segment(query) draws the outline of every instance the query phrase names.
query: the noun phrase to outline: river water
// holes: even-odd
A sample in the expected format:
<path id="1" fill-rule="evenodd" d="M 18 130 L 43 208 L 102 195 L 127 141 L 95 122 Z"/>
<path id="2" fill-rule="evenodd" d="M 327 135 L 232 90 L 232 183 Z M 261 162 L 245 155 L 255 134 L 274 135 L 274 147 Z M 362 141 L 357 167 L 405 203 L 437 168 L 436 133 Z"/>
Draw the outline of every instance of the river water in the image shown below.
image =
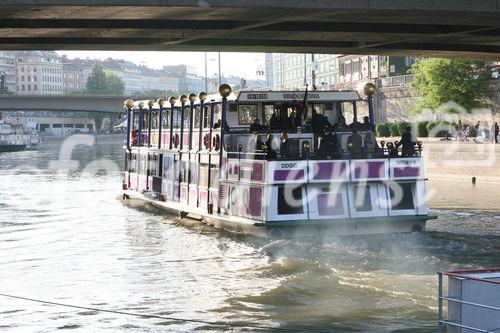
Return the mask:
<path id="1" fill-rule="evenodd" d="M 68 155 L 78 162 L 77 171 L 63 170 L 71 163 L 63 160 L 56 171 L 54 162 L 60 157 L 61 142 L 45 143 L 39 150 L 0 154 L 0 292 L 63 303 L 171 317 L 285 328 L 332 332 L 435 332 L 437 312 L 437 270 L 500 266 L 500 212 L 496 213 L 496 185 L 430 182 L 429 187 L 435 192 L 430 201 L 440 219 L 429 222 L 427 232 L 366 237 L 283 240 L 268 240 L 251 237 L 236 236 L 209 228 L 188 228 L 179 224 L 175 218 L 125 207 L 116 198 L 121 186 L 120 168 L 123 157 L 120 138 L 100 136 L 92 146 L 79 145 Z M 261 332 L 271 330 L 191 323 L 155 318 L 143 318 L 47 305 L 0 297 L 0 331 L 11 332 L 243 332 Z M 103 164 L 108 168 L 108 173 L 97 171 Z M 446 211 L 441 207 L 461 208 Z"/>

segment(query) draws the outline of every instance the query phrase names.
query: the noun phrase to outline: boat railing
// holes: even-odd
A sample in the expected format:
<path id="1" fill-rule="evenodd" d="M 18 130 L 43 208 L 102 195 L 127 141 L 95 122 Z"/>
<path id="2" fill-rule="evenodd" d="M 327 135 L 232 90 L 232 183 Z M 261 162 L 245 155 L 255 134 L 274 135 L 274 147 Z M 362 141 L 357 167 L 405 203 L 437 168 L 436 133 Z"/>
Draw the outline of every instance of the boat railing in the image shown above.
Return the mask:
<path id="1" fill-rule="evenodd" d="M 413 151 L 406 152 L 399 148 L 397 148 L 395 144 L 389 143 L 386 145 L 371 149 L 367 147 L 343 149 L 336 151 L 317 151 L 313 152 L 309 150 L 296 152 L 295 154 L 283 153 L 278 149 L 272 154 L 265 150 L 243 151 L 240 146 L 235 147 L 228 145 L 225 147 L 229 158 L 273 160 L 285 161 L 290 160 L 335 160 L 358 159 L 370 159 L 393 158 L 422 157 L 422 147 L 421 143 L 416 143 Z"/>
<path id="2" fill-rule="evenodd" d="M 454 327 L 470 331 L 488 333 L 494 333 L 500 331 L 500 327 L 491 327 L 487 329 L 464 324 L 461 320 L 454 320 L 448 316 L 445 320 L 444 318 L 443 311 L 445 301 L 448 307 L 452 304 L 469 306 L 470 307 L 485 311 L 494 311 L 496 318 L 500 318 L 500 307 L 473 302 L 461 299 L 455 296 L 449 294 L 450 290 L 448 286 L 448 295 L 444 295 L 444 291 L 443 276 L 446 276 L 466 281 L 466 280 L 475 281 L 488 284 L 497 285 L 500 289 L 500 281 L 497 279 L 489 279 L 476 276 L 470 276 L 470 274 L 482 274 L 487 273 L 500 272 L 500 268 L 496 268 L 494 269 L 482 269 L 462 271 L 438 272 L 438 318 L 439 332 L 443 332 L 445 326 L 449 328 Z M 456 332 L 462 332 L 461 330 Z"/>

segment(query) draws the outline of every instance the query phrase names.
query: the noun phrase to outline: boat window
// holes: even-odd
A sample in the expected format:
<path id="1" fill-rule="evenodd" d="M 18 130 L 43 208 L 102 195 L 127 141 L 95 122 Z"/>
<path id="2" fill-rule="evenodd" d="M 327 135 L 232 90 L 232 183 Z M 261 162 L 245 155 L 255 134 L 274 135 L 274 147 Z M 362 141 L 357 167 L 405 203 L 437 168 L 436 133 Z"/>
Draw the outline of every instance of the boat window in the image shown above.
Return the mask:
<path id="1" fill-rule="evenodd" d="M 228 103 L 228 112 L 237 112 L 238 110 L 238 104 L 236 103 Z"/>
<path id="2" fill-rule="evenodd" d="M 174 107 L 174 113 L 173 120 L 174 128 L 180 128 L 181 119 L 180 115 L 181 116 L 180 108 L 176 107 L 175 109 Z"/>
<path id="3" fill-rule="evenodd" d="M 218 120 L 221 119 L 221 104 L 219 103 L 215 105 L 214 112 L 214 124 L 217 123 Z"/>
<path id="4" fill-rule="evenodd" d="M 200 106 L 195 106 L 194 111 L 194 118 L 193 127 L 195 128 L 199 128 L 200 124 L 200 113 L 201 109 Z"/>
<path id="5" fill-rule="evenodd" d="M 351 102 L 341 102 L 341 113 L 347 121 L 348 124 L 351 123 L 354 115 L 353 108 L 353 103 Z M 336 118 L 335 121 L 337 120 Z"/>
<path id="6" fill-rule="evenodd" d="M 277 197 L 278 213 L 279 215 L 290 214 L 303 214 L 302 190 L 302 186 L 292 185 L 280 185 L 278 188 L 278 199 Z"/>
<path id="7" fill-rule="evenodd" d="M 254 120 L 259 118 L 258 117 L 257 104 L 248 104 L 244 105 L 238 105 L 238 124 L 241 125 L 249 125 L 253 124 Z"/>
<path id="8" fill-rule="evenodd" d="M 269 126 L 270 122 L 270 120 L 275 110 L 275 108 L 274 104 L 268 104 L 264 105 L 264 113 L 263 124 Z"/>
<path id="9" fill-rule="evenodd" d="M 218 180 L 219 175 L 218 172 L 218 167 L 217 169 L 215 165 L 212 165 L 212 167 L 210 170 L 211 177 L 210 182 L 210 186 L 213 188 L 217 188 L 219 183 Z"/>
<path id="10" fill-rule="evenodd" d="M 203 127 L 206 128 L 207 128 L 210 120 L 210 111 L 211 109 L 207 106 L 205 106 L 204 109 L 204 114 Z"/>
<path id="11" fill-rule="evenodd" d="M 190 118 L 189 120 L 190 110 L 190 106 L 185 106 L 183 112 L 181 112 L 179 113 L 181 114 L 183 113 L 184 119 L 184 127 L 185 129 L 189 129 L 189 124 Z"/>
<path id="12" fill-rule="evenodd" d="M 170 110 L 166 109 L 163 109 L 162 114 L 163 119 L 162 120 L 162 128 L 164 129 L 168 129 L 170 126 L 169 120 L 170 118 Z"/>
<path id="13" fill-rule="evenodd" d="M 157 129 L 158 127 L 158 122 L 159 112 L 157 111 L 153 111 L 152 124 L 152 129 Z"/>
<path id="14" fill-rule="evenodd" d="M 156 176 L 158 172 L 158 156 L 155 154 L 150 156 L 149 167 L 149 173 L 150 175 L 154 175 Z"/>
<path id="15" fill-rule="evenodd" d="M 201 163 L 203 164 L 200 165 L 199 182 L 199 186 L 207 187 L 208 185 L 208 164 Z"/>
<path id="16" fill-rule="evenodd" d="M 191 161 L 190 164 L 190 171 L 189 175 L 190 177 L 189 182 L 192 184 L 196 184 L 197 182 L 197 170 L 198 172 L 197 164 L 195 161 Z"/>
<path id="17" fill-rule="evenodd" d="M 181 161 L 180 165 L 181 171 L 180 169 L 179 181 L 182 183 L 187 183 L 188 181 L 188 162 L 186 161 Z"/>
<path id="18" fill-rule="evenodd" d="M 392 186 L 400 187 L 395 189 L 393 187 L 389 187 L 391 203 L 392 210 L 403 210 L 414 209 L 414 202 L 413 189 L 416 183 L 398 183 Z"/>
<path id="19" fill-rule="evenodd" d="M 131 173 L 135 173 L 136 172 L 137 160 L 137 155 L 136 153 L 132 153 L 131 156 L 130 167 L 130 171 Z"/>
<path id="20" fill-rule="evenodd" d="M 170 179 L 171 177 L 171 173 L 170 171 L 172 162 L 172 158 L 168 155 L 164 155 L 163 170 L 163 177 L 167 179 Z"/>
<path id="21" fill-rule="evenodd" d="M 148 163 L 147 162 L 147 155 L 142 155 L 141 157 L 140 155 L 139 166 L 139 173 L 143 175 L 147 174 L 146 173 Z"/>
<path id="22" fill-rule="evenodd" d="M 370 211 L 372 210 L 372 206 L 370 192 L 370 186 L 354 186 L 353 189 L 353 194 L 355 205 L 356 212 L 357 211 Z"/>
<path id="23" fill-rule="evenodd" d="M 314 111 L 315 109 L 317 113 L 321 115 L 325 115 L 325 104 L 321 103 L 308 103 L 308 111 L 306 121 L 310 121 L 312 118 L 312 111 L 314 107 Z"/>

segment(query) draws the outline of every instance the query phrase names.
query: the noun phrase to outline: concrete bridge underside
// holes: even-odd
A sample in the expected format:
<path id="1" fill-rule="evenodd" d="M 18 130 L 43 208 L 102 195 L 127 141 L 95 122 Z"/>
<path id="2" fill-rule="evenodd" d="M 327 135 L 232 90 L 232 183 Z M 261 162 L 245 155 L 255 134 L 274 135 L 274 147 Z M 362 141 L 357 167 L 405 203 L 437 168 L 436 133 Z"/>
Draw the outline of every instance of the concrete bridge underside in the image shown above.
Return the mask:
<path id="1" fill-rule="evenodd" d="M 500 0 L 250 0 L 63 0 L 1 0 L 0 5 L 0 49 L 58 49 L 105 50 L 230 51 L 371 54 L 462 57 L 482 58 L 500 61 Z"/>

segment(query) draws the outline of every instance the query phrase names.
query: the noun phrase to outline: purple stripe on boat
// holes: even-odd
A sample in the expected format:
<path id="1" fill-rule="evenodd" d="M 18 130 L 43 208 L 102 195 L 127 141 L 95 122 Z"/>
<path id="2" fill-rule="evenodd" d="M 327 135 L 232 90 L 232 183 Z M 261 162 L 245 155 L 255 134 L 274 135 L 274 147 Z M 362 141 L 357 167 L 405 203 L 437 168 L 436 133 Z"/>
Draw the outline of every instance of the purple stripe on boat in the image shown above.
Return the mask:
<path id="1" fill-rule="evenodd" d="M 252 176 L 252 180 L 257 181 L 263 181 L 263 164 L 259 163 L 253 163 L 253 169 Z"/>
<path id="2" fill-rule="evenodd" d="M 303 169 L 299 170 L 275 170 L 274 173 L 274 180 L 278 181 L 291 180 L 300 180 L 304 179 L 304 175 L 305 173 Z"/>
<path id="3" fill-rule="evenodd" d="M 246 210 L 247 215 L 254 217 L 259 217 L 261 216 L 262 204 L 262 198 L 263 200 L 262 192 L 262 188 L 258 187 L 251 187 L 249 190 L 249 197 L 248 206 Z"/>
<path id="4" fill-rule="evenodd" d="M 344 207 L 342 198 L 342 194 L 338 193 L 326 193 L 322 194 L 318 194 L 317 197 L 318 209 L 318 213 L 320 216 L 329 215 L 344 215 Z"/>
<path id="5" fill-rule="evenodd" d="M 395 178 L 406 177 L 418 177 L 420 174 L 420 168 L 418 167 L 394 167 L 394 173 L 393 173 Z"/>
<path id="6" fill-rule="evenodd" d="M 368 178 L 372 179 L 377 178 L 385 178 L 385 162 L 381 161 L 373 161 L 361 162 L 355 161 L 355 170 L 354 174 L 356 179 L 363 178 Z"/>
<path id="7" fill-rule="evenodd" d="M 321 162 L 313 164 L 313 180 L 321 180 L 337 178 L 345 178 L 347 166 L 346 162 Z"/>

